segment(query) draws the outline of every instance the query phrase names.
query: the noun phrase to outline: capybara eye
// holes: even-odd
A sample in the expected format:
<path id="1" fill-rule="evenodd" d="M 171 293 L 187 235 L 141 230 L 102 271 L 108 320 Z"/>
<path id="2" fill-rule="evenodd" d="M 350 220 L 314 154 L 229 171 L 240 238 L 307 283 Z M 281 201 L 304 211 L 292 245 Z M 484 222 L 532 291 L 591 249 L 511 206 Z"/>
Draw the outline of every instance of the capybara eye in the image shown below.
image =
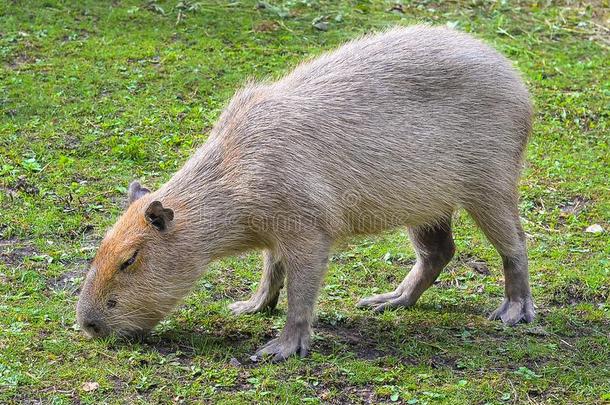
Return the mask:
<path id="1" fill-rule="evenodd" d="M 117 301 L 113 299 L 109 299 L 107 302 L 107 308 L 111 309 L 115 307 L 117 305 Z"/>
<path id="2" fill-rule="evenodd" d="M 135 251 L 131 258 L 121 264 L 120 269 L 122 271 L 126 269 L 130 266 L 135 262 L 138 251 Z"/>

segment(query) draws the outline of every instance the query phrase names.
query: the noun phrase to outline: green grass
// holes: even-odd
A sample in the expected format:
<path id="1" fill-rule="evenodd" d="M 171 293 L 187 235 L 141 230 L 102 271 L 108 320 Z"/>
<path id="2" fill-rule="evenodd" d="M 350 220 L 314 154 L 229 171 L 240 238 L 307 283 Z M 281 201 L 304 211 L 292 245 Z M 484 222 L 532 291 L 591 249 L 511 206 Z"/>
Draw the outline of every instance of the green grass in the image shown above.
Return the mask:
<path id="1" fill-rule="evenodd" d="M 43 402 L 47 403 L 216 402 L 323 403 L 378 402 L 429 403 L 610 403 L 610 150 L 609 119 L 610 91 L 608 1 L 401 1 L 340 1 L 304 0 L 231 2 L 57 1 L 0 2 L 0 403 Z M 248 355 L 282 329 L 287 304 L 283 294 L 276 314 L 233 317 L 226 308 L 228 303 L 249 296 L 259 278 L 260 259 L 255 253 L 215 263 L 183 305 L 156 329 L 148 341 L 137 343 L 87 340 L 75 325 L 76 292 L 100 238 L 120 213 L 127 184 L 137 177 L 153 188 L 165 182 L 201 142 L 231 95 L 248 78 L 277 77 L 304 58 L 315 55 L 361 33 L 393 25 L 419 22 L 450 24 L 487 40 L 510 58 L 523 73 L 535 100 L 537 115 L 522 187 L 521 212 L 528 237 L 533 290 L 539 313 L 536 323 L 508 329 L 484 316 L 498 305 L 503 294 L 500 259 L 466 215 L 456 217 L 457 257 L 415 307 L 376 315 L 353 306 L 359 297 L 391 289 L 403 278 L 414 258 L 404 231 L 349 241 L 333 258 L 317 310 L 316 332 L 311 357 L 276 364 L 250 364 Z M 472 260 L 483 261 L 490 271 L 474 271 Z M 586 227 L 600 224 L 606 231 L 587 234 Z"/>

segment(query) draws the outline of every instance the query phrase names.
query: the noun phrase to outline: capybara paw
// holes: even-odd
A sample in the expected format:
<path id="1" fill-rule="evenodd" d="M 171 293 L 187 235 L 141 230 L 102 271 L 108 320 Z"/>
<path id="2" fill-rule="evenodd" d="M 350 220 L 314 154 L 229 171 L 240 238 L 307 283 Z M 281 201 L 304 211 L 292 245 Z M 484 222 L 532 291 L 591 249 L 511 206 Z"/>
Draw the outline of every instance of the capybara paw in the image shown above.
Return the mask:
<path id="1" fill-rule="evenodd" d="M 504 324 L 512 326 L 522 321 L 527 323 L 532 322 L 535 316 L 535 312 L 532 298 L 530 297 L 518 300 L 511 300 L 506 297 L 498 309 L 495 310 L 489 317 L 490 320 L 501 320 Z"/>
<path id="2" fill-rule="evenodd" d="M 234 315 L 250 314 L 267 310 L 271 311 L 276 308 L 279 296 L 279 291 L 273 295 L 256 293 L 249 300 L 234 302 L 228 306 Z"/>
<path id="3" fill-rule="evenodd" d="M 397 291 L 380 294 L 361 299 L 357 304 L 358 307 L 367 307 L 372 309 L 376 312 L 381 312 L 388 308 L 399 307 L 408 307 L 413 305 L 413 301 L 408 293 Z"/>
<path id="4" fill-rule="evenodd" d="M 255 356 L 259 358 L 270 358 L 274 362 L 280 362 L 285 360 L 292 355 L 297 354 L 304 358 L 308 353 L 310 341 L 309 333 L 297 333 L 295 334 L 291 334 L 290 337 L 281 336 L 270 341 L 260 349 L 257 351 Z"/>
<path id="5" fill-rule="evenodd" d="M 263 311 L 267 307 L 263 300 L 250 299 L 246 301 L 238 301 L 233 303 L 228 306 L 234 315 L 250 314 Z"/>

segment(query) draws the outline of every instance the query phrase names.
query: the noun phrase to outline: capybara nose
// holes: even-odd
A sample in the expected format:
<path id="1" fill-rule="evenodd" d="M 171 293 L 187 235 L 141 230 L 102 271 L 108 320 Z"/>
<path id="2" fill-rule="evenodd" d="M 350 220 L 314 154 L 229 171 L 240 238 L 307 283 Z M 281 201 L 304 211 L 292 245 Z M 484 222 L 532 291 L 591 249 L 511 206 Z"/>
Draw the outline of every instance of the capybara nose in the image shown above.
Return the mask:
<path id="1" fill-rule="evenodd" d="M 100 317 L 100 313 L 93 308 L 86 302 L 79 302 L 77 309 L 77 320 L 82 330 L 92 337 L 102 337 L 109 334 L 109 329 Z"/>
<path id="2" fill-rule="evenodd" d="M 101 328 L 99 322 L 95 321 L 85 321 L 84 325 L 83 325 L 85 329 L 89 334 L 93 335 L 97 335 L 101 332 Z"/>
<path id="3" fill-rule="evenodd" d="M 81 326 L 83 329 L 89 336 L 97 338 L 98 337 L 103 337 L 107 336 L 110 332 L 109 330 L 103 322 L 96 318 L 86 318 L 82 320 Z"/>

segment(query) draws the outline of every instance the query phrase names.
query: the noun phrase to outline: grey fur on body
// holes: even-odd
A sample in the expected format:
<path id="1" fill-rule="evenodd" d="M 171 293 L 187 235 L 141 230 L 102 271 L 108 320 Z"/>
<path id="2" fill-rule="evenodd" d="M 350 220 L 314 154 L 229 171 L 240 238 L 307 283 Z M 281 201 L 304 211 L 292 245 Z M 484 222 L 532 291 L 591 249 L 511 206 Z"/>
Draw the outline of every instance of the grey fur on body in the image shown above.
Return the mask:
<path id="1" fill-rule="evenodd" d="M 363 37 L 303 64 L 275 83 L 250 84 L 236 94 L 214 127 L 206 144 L 159 190 L 141 197 L 144 211 L 149 202 L 159 201 L 176 214 L 166 233 L 153 261 L 161 273 L 152 278 L 174 288 L 174 301 L 161 305 L 164 312 L 186 294 L 206 264 L 214 259 L 250 249 L 264 249 L 264 272 L 258 290 L 249 300 L 230 305 L 236 315 L 275 307 L 280 289 L 286 283 L 288 301 L 287 322 L 281 334 L 257 352 L 281 360 L 295 353 L 306 354 L 309 345 L 314 304 L 326 270 L 329 251 L 334 242 L 354 234 L 374 233 L 399 226 L 408 226 L 418 261 L 395 291 L 360 300 L 359 305 L 378 309 L 413 305 L 453 256 L 455 249 L 451 234 L 451 214 L 460 207 L 469 212 L 503 258 L 506 288 L 506 300 L 490 317 L 511 324 L 534 319 L 534 310 L 529 287 L 525 238 L 519 221 L 517 188 L 524 151 L 531 128 L 532 109 L 529 95 L 520 77 L 503 56 L 473 37 L 447 28 L 414 26 Z"/>

